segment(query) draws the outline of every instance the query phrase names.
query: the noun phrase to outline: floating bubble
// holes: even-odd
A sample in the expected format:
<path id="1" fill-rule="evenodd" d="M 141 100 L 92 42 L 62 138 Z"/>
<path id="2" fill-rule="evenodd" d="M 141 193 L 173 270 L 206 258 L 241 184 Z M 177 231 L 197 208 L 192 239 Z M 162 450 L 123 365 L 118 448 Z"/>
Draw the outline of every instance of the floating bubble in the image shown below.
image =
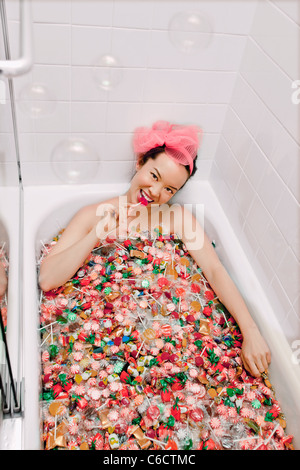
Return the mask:
<path id="1" fill-rule="evenodd" d="M 22 111 L 27 115 L 34 119 L 47 117 L 54 113 L 56 105 L 56 102 L 51 92 L 46 85 L 39 83 L 31 83 L 23 88 L 20 93 L 19 98 L 19 105 Z"/>
<path id="2" fill-rule="evenodd" d="M 79 184 L 91 181 L 95 176 L 99 167 L 99 158 L 97 153 L 84 139 L 71 137 L 59 143 L 53 150 L 51 158 L 51 163 L 54 170 L 59 179 L 65 183 L 72 184 Z"/>
<path id="3" fill-rule="evenodd" d="M 93 76 L 95 81 L 99 87 L 103 89 L 108 91 L 114 89 L 122 80 L 123 76 L 123 72 L 122 68 L 117 59 L 113 55 L 109 54 L 104 54 L 96 60 L 93 64 Z"/>
<path id="4" fill-rule="evenodd" d="M 212 28 L 210 22 L 204 13 L 192 11 L 186 11 L 184 12 L 179 12 L 173 16 L 169 24 L 169 37 L 174 46 L 179 50 L 187 54 L 193 54 L 198 52 L 203 49 L 207 48 L 212 38 Z"/>

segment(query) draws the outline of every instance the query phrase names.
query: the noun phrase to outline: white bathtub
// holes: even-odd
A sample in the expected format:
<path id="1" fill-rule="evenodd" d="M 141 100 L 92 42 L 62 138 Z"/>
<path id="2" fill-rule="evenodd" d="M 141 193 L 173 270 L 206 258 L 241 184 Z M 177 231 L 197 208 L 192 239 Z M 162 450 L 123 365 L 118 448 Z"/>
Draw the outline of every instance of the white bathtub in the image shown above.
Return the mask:
<path id="1" fill-rule="evenodd" d="M 36 257 L 39 252 L 40 240 L 47 240 L 58 232 L 60 227 L 64 227 L 79 208 L 93 202 L 98 202 L 114 195 L 121 194 L 127 189 L 127 185 L 108 185 L 24 187 L 24 252 L 23 297 L 24 330 L 23 330 L 25 394 L 24 408 L 22 449 L 40 449 L 39 385 L 40 367 L 39 359 L 38 312 L 38 305 L 36 269 Z M 292 351 L 249 262 L 238 241 L 209 183 L 200 181 L 189 181 L 175 201 L 181 203 L 204 204 L 205 229 L 210 239 L 215 241 L 217 253 L 240 290 L 251 312 L 268 343 L 272 353 L 272 363 L 270 369 L 270 379 L 275 388 L 277 397 L 280 402 L 288 424 L 287 432 L 294 435 L 294 446 L 300 450 L 300 405 L 299 401 L 300 391 L 299 365 L 294 364 L 292 360 Z"/>

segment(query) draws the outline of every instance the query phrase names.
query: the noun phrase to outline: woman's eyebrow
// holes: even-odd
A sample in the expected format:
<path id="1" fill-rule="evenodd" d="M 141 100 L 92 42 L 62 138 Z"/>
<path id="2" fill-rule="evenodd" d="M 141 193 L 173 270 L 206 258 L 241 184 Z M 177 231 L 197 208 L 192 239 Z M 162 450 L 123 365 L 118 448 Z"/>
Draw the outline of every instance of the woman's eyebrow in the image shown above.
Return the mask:
<path id="1" fill-rule="evenodd" d="M 177 188 L 169 185 L 167 186 L 175 190 L 175 191 L 179 190 Z M 157 168 L 155 168 L 153 169 L 157 171 L 155 172 L 157 172 L 159 177 L 161 178 L 161 176 Z"/>

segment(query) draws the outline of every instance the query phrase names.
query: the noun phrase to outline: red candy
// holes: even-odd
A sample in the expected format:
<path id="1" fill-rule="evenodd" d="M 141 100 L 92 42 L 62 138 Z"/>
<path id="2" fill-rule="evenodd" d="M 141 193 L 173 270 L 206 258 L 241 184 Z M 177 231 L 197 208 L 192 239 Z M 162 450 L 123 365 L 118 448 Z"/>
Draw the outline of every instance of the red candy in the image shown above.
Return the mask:
<path id="1" fill-rule="evenodd" d="M 147 410 L 146 414 L 148 418 L 155 420 L 159 418 L 160 412 L 158 407 L 154 405 L 150 405 Z"/>
<path id="2" fill-rule="evenodd" d="M 202 421 L 204 417 L 204 413 L 203 412 L 200 408 L 196 408 L 191 410 L 190 411 L 189 415 L 192 420 L 196 422 L 198 422 Z"/>
<path id="3" fill-rule="evenodd" d="M 140 203 L 145 206 L 146 206 L 150 203 L 143 197 L 140 198 Z"/>
<path id="4" fill-rule="evenodd" d="M 203 314 L 206 316 L 210 316 L 212 312 L 212 311 L 211 307 L 207 306 L 203 308 Z"/>

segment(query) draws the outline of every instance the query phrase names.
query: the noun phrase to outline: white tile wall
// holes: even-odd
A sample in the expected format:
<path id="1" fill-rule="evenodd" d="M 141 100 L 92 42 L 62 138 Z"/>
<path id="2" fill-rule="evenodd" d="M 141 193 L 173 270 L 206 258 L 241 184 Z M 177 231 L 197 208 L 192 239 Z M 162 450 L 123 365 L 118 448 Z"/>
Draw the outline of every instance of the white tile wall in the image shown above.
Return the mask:
<path id="1" fill-rule="evenodd" d="M 14 186 L 18 187 L 19 183 L 15 141 L 14 136 L 13 120 L 11 108 L 11 100 L 9 82 L 7 78 L 0 74 L 0 186 Z M 2 23 L 0 26 L 0 60 L 6 60 L 6 49 L 4 43 Z M 1 239 L 1 245 L 3 242 L 3 236 Z M 3 224 L 4 220 L 1 220 L 1 224 Z"/>
<path id="2" fill-rule="evenodd" d="M 101 142 L 100 158 L 132 162 L 131 135 L 135 126 L 151 124 L 156 119 L 198 124 L 206 130 L 199 154 L 197 178 L 208 178 L 223 125 L 228 104 L 231 98 L 255 10 L 256 0 L 247 1 L 242 5 L 234 0 L 219 0 L 215 2 L 204 0 L 183 1 L 185 0 L 32 0 L 35 63 L 31 73 L 15 79 L 21 160 L 25 162 L 48 162 L 53 148 L 60 136 L 63 140 L 68 133 L 84 136 L 97 146 Z M 208 47 L 191 54 L 184 54 L 174 46 L 169 37 L 169 25 L 174 15 L 186 11 L 200 12 L 208 21 L 213 33 Z M 104 54 L 111 54 L 115 56 L 122 74 L 122 81 L 110 91 L 103 90 L 95 80 L 94 73 L 100 73 L 99 58 Z M 28 113 L 28 103 L 21 102 L 25 90 L 35 83 L 43 85 L 46 91 L 40 117 L 33 119 Z M 19 21 L 18 0 L 6 0 L 11 34 L 12 57 L 17 57 L 19 52 Z M 46 112 L 53 101 L 55 105 L 51 116 Z M 45 175 L 45 183 L 49 175 Z"/>
<path id="3" fill-rule="evenodd" d="M 300 264 L 299 228 L 300 216 L 300 180 L 299 164 L 300 150 L 299 105 L 292 101 L 292 83 L 299 78 L 300 15 L 299 2 L 293 1 L 274 1 L 264 0 L 258 2 L 253 22 L 224 124 L 222 135 L 216 153 L 210 178 L 212 184 L 229 216 L 250 259 L 257 272 L 278 317 L 290 342 L 300 337 L 300 314 L 299 310 Z"/>

